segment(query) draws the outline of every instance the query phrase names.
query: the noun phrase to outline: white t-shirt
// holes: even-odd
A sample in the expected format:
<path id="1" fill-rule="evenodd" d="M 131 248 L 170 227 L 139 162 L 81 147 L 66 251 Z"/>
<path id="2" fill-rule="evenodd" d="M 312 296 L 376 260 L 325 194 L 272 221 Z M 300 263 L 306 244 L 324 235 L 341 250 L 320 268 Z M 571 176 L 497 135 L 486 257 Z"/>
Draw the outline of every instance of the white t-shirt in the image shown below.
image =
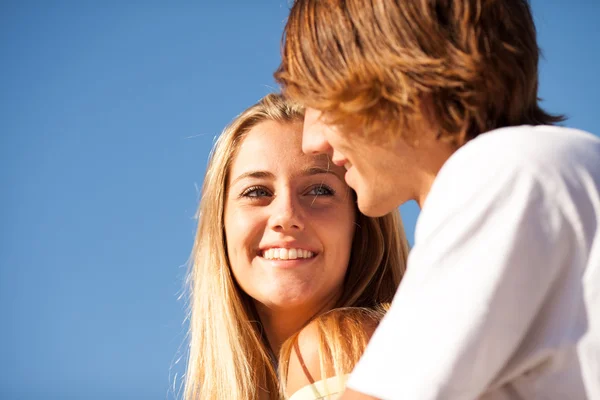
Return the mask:
<path id="1" fill-rule="evenodd" d="M 444 165 L 434 182 L 417 224 L 414 247 L 409 256 L 408 269 L 391 307 L 349 380 L 347 387 L 383 399 L 423 400 L 484 399 L 600 399 L 600 139 L 579 130 L 546 126 L 523 126 L 497 130 L 481 135 L 458 150 Z"/>

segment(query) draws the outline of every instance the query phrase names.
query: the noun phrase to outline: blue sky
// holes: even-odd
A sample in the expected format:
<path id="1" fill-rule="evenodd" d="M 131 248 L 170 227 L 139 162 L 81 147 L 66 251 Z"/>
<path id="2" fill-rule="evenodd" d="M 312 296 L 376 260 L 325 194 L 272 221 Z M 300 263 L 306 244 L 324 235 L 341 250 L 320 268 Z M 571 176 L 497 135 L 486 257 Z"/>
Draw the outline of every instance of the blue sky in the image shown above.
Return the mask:
<path id="1" fill-rule="evenodd" d="M 179 300 L 193 239 L 198 193 L 213 139 L 234 116 L 276 87 L 271 75 L 279 61 L 279 43 L 289 4 L 284 0 L 199 2 L 195 1 L 1 1 L 0 5 L 0 214 L 0 398 L 21 399 L 173 399 L 172 381 L 183 372 L 183 362 L 176 362 L 185 348 L 185 301 Z M 541 64 L 541 96 L 548 111 L 567 113 L 570 125 L 599 134 L 598 112 L 600 37 L 594 23 L 600 13 L 600 3 L 594 0 L 571 1 L 535 0 L 532 4 L 545 57 Z M 413 203 L 402 207 L 408 236 L 412 240 L 418 209 Z"/>

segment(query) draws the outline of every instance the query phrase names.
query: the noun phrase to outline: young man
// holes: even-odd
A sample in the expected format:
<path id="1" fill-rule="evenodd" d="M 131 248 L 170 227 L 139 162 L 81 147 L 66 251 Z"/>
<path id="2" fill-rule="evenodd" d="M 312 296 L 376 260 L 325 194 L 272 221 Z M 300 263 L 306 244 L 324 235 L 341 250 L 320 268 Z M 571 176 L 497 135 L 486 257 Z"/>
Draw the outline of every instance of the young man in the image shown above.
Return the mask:
<path id="1" fill-rule="evenodd" d="M 532 15 L 527 0 L 375 0 L 295 0 L 286 26 L 282 63 L 275 75 L 286 95 L 307 106 L 303 143 L 304 152 L 329 154 L 335 164 L 347 166 L 346 181 L 356 190 L 359 208 L 370 216 L 382 215 L 408 200 L 416 199 L 422 208 L 405 276 L 391 308 L 351 376 L 343 399 L 600 399 L 600 140 L 588 133 L 551 125 L 562 119 L 544 112 L 537 103 L 539 52 Z"/>

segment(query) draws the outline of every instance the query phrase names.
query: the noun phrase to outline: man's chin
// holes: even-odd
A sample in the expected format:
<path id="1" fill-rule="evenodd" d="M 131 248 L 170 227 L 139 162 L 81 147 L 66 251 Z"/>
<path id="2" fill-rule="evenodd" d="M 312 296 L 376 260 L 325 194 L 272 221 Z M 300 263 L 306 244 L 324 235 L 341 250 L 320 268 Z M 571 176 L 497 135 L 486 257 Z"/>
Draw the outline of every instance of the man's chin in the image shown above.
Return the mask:
<path id="1" fill-rule="evenodd" d="M 372 217 L 381 217 L 395 210 L 396 206 L 388 201 L 381 201 L 384 199 L 378 199 L 374 197 L 365 198 L 358 195 L 358 199 L 357 204 L 360 212 L 367 216 Z"/>

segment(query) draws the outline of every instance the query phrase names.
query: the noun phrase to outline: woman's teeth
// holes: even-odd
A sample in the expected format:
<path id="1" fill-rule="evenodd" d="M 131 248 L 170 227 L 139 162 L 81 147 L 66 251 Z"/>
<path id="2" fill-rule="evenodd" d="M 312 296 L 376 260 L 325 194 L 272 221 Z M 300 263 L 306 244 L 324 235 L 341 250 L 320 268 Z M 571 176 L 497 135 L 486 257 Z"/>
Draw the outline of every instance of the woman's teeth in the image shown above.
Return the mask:
<path id="1" fill-rule="evenodd" d="M 271 248 L 263 252 L 263 258 L 270 260 L 277 260 L 275 259 L 284 260 L 292 260 L 302 258 L 312 258 L 314 254 L 310 251 L 301 249 L 297 249 L 277 248 Z"/>
<path id="2" fill-rule="evenodd" d="M 350 162 L 346 162 L 346 164 L 344 166 L 345 169 L 348 170 L 352 167 L 352 164 Z"/>

